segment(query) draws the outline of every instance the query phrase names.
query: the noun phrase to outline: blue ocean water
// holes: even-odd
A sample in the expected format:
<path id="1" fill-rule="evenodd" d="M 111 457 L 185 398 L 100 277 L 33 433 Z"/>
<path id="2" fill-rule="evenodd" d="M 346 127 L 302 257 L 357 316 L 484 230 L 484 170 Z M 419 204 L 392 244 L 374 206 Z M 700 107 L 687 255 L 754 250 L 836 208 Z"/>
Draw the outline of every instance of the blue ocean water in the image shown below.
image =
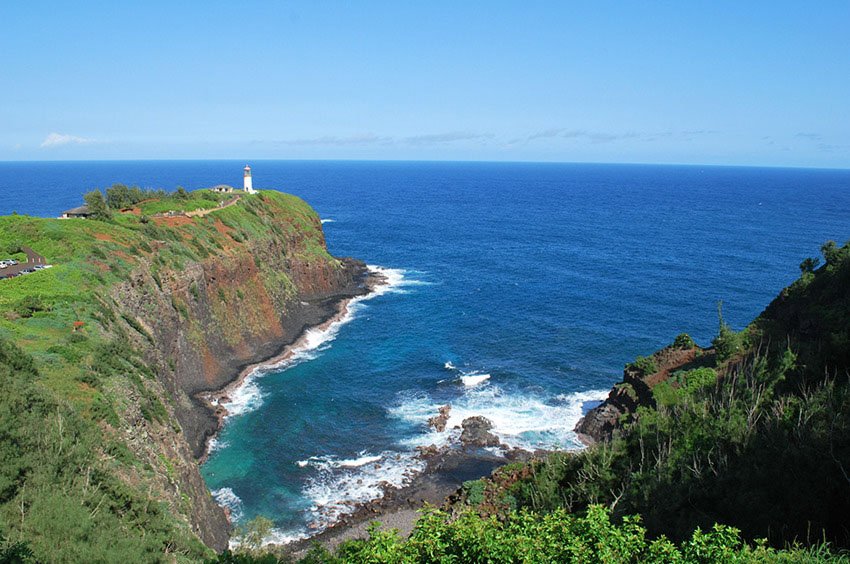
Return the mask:
<path id="1" fill-rule="evenodd" d="M 263 514 L 275 520 L 281 538 L 299 535 L 349 510 L 348 503 L 379 494 L 381 480 L 401 484 L 417 467 L 412 448 L 448 439 L 428 431 L 424 421 L 446 402 L 454 405 L 452 424 L 473 413 L 488 416 L 505 442 L 519 446 L 575 448 L 571 430 L 587 401 L 600 400 L 620 377 L 624 363 L 669 343 L 682 330 L 707 345 L 717 330 L 716 302 L 722 299 L 725 320 L 740 329 L 799 274 L 797 265 L 830 238 L 843 243 L 850 235 L 850 171 L 630 165 L 253 161 L 255 187 L 280 189 L 303 197 L 320 212 L 332 254 L 357 257 L 384 269 L 392 283 L 380 294 L 354 304 L 344 323 L 310 334 L 301 352 L 286 365 L 257 374 L 237 393 L 231 416 L 202 472 L 210 487 L 240 520 Z M 83 191 L 117 182 L 172 189 L 240 183 L 243 161 L 0 163 L 0 211 L 52 216 L 79 203 Z"/>

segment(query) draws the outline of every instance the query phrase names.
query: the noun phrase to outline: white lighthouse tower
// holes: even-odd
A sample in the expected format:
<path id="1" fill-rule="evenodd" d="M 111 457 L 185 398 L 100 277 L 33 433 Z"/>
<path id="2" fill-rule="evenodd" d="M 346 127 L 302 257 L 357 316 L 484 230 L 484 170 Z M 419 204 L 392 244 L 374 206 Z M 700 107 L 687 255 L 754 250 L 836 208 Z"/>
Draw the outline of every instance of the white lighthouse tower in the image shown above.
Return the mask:
<path id="1" fill-rule="evenodd" d="M 243 188 L 246 193 L 251 194 L 257 193 L 253 188 L 252 183 L 251 167 L 247 164 L 244 169 L 243 182 Z"/>

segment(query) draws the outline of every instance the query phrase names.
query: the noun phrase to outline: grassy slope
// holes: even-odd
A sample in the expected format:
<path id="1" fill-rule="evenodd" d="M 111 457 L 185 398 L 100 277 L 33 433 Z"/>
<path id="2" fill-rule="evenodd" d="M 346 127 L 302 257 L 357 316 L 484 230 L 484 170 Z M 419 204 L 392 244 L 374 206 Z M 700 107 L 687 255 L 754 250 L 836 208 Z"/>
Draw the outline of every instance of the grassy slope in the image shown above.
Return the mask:
<path id="1" fill-rule="evenodd" d="M 82 367 L 76 358 L 71 362 L 55 349 L 67 341 L 75 321 L 83 322 L 90 337 L 103 337 L 101 328 L 109 285 L 122 280 L 136 266 L 138 257 L 145 256 L 153 260 L 156 269 L 181 268 L 187 261 L 200 260 L 213 254 L 230 252 L 245 240 L 291 235 L 295 232 L 307 236 L 307 251 L 322 259 L 331 260 L 321 243 L 321 236 L 314 228 L 315 212 L 303 201 L 293 196 L 271 191 L 246 197 L 235 205 L 192 220 L 188 224 L 171 227 L 155 220 L 143 224 L 140 217 L 129 214 L 118 215 L 114 223 L 76 219 L 65 220 L 15 216 L 0 217 L 0 250 L 26 244 L 43 255 L 54 268 L 3 281 L 0 285 L 0 336 L 11 340 L 36 358 L 41 373 L 49 379 L 50 386 L 65 397 L 81 399 L 92 394 L 75 383 L 74 375 Z M 35 313 L 26 319 L 13 313 L 24 300 L 36 296 L 47 311 Z M 83 355 L 92 352 L 76 342 L 75 347 Z M 226 235 L 215 228 L 218 220 L 226 227 Z"/>
<path id="2" fill-rule="evenodd" d="M 26 367 L 4 371 L 0 401 L 0 457 L 6 464 L 0 468 L 0 488 L 8 484 L 0 498 L 0 535 L 10 540 L 26 539 L 44 560 L 113 558 L 99 539 L 120 546 L 130 561 L 150 560 L 152 555 L 171 551 L 195 559 L 206 552 L 184 523 L 145 498 L 145 482 L 156 472 L 170 470 L 146 467 L 130 454 L 117 430 L 122 427 L 128 402 L 138 402 L 151 427 L 178 428 L 159 399 L 163 392 L 124 335 L 128 327 L 117 318 L 115 304 L 110 302 L 109 287 L 125 278 L 144 256 L 155 270 L 180 269 L 188 262 L 243 251 L 244 240 L 297 235 L 308 239 L 303 252 L 324 260 L 332 260 L 323 247 L 316 214 L 304 201 L 292 196 L 270 191 L 244 197 L 234 206 L 181 222 L 149 220 L 130 214 L 116 214 L 113 222 L 47 219 L 22 216 L 0 217 L 0 252 L 26 244 L 44 256 L 53 268 L 0 282 L 0 340 L 6 357 L 20 359 Z M 62 419 L 80 436 L 74 447 L 75 462 L 69 463 L 54 455 L 63 438 L 40 433 L 38 424 L 20 414 L 30 409 L 33 394 L 38 396 L 45 422 Z M 55 518 L 50 527 L 34 524 L 42 507 Z M 30 461 L 24 469 L 8 462 L 18 459 Z M 84 328 L 74 331 L 74 324 L 82 322 Z M 71 510 L 79 503 L 86 511 Z M 81 537 L 81 529 L 92 529 Z"/>

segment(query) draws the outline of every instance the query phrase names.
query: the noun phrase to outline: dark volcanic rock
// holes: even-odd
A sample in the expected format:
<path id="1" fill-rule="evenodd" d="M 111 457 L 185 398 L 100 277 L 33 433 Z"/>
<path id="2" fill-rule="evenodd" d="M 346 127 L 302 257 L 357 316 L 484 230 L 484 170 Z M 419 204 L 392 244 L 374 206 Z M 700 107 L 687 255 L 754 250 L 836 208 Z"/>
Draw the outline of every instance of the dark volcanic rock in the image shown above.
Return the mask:
<path id="1" fill-rule="evenodd" d="M 449 414 L 451 409 L 451 405 L 445 405 L 441 407 L 440 406 L 438 415 L 433 417 L 428 420 L 428 425 L 433 427 L 438 432 L 443 432 L 445 429 L 449 418 Z"/>
<path id="2" fill-rule="evenodd" d="M 474 416 L 463 420 L 462 425 L 462 432 L 460 438 L 461 443 L 465 446 L 479 446 L 483 447 L 490 446 L 499 446 L 500 442 L 498 438 L 489 431 L 492 429 L 492 423 L 486 418 L 482 416 Z"/>
<path id="3" fill-rule="evenodd" d="M 617 426 L 619 418 L 624 412 L 621 405 L 613 398 L 609 397 L 603 403 L 588 412 L 576 425 L 575 430 L 581 440 L 586 444 L 591 444 L 596 442 L 609 440 L 613 435 L 613 431 Z"/>
<path id="4" fill-rule="evenodd" d="M 692 368 L 710 362 L 714 352 L 700 349 L 679 349 L 672 347 L 667 347 L 652 354 L 658 368 L 655 372 L 646 374 L 638 369 L 627 366 L 624 371 L 623 380 L 612 388 L 608 398 L 581 418 L 574 429 L 582 441 L 587 444 L 609 441 L 620 428 L 624 421 L 628 420 L 640 406 L 655 406 L 652 389 L 657 383 L 666 380 L 674 371 Z"/>

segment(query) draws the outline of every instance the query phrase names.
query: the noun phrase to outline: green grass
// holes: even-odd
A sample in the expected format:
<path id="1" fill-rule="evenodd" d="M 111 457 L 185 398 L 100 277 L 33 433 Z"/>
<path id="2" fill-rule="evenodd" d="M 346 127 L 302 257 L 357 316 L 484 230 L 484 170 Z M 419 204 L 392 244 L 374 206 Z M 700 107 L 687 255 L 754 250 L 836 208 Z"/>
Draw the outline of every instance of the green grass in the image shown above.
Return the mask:
<path id="1" fill-rule="evenodd" d="M 12 340 L 37 359 L 45 383 L 56 392 L 86 408 L 98 396 L 78 382 L 79 365 L 71 360 L 91 356 L 91 343 L 104 338 L 113 330 L 108 315 L 112 305 L 103 305 L 112 285 L 125 281 L 128 275 L 143 259 L 151 264 L 149 270 L 157 275 L 164 269 L 181 270 L 189 262 L 202 260 L 242 245 L 245 240 L 298 240 L 302 244 L 292 252 L 307 261 L 336 261 L 325 250 L 318 217 L 311 207 L 299 198 L 273 191 L 264 191 L 256 195 L 244 196 L 234 205 L 191 220 L 188 224 L 175 227 L 129 214 L 116 214 L 110 222 L 81 219 L 60 220 L 16 215 L 0 217 L 0 255 L 6 256 L 23 245 L 31 247 L 55 267 L 0 282 L 0 336 Z M 183 201 L 170 196 L 146 202 L 147 210 L 172 208 L 175 203 L 184 209 L 215 208 L 218 200 L 229 199 L 232 195 L 198 191 Z M 286 274 L 265 272 L 263 280 L 272 292 L 290 295 L 295 291 Z M 70 344 L 67 350 L 53 347 L 72 334 L 74 322 L 82 322 L 92 342 Z M 18 314 L 24 301 L 34 297 L 44 305 L 44 310 L 26 318 Z M 218 220 L 231 229 L 225 235 L 215 228 Z M 188 316 L 185 304 L 178 300 L 178 308 L 184 318 Z"/>
<path id="2" fill-rule="evenodd" d="M 210 209 L 218 207 L 218 202 L 200 199 L 181 200 L 174 198 L 167 198 L 163 199 L 140 203 L 141 214 L 150 215 L 172 211 L 186 212 L 202 209 Z"/>

